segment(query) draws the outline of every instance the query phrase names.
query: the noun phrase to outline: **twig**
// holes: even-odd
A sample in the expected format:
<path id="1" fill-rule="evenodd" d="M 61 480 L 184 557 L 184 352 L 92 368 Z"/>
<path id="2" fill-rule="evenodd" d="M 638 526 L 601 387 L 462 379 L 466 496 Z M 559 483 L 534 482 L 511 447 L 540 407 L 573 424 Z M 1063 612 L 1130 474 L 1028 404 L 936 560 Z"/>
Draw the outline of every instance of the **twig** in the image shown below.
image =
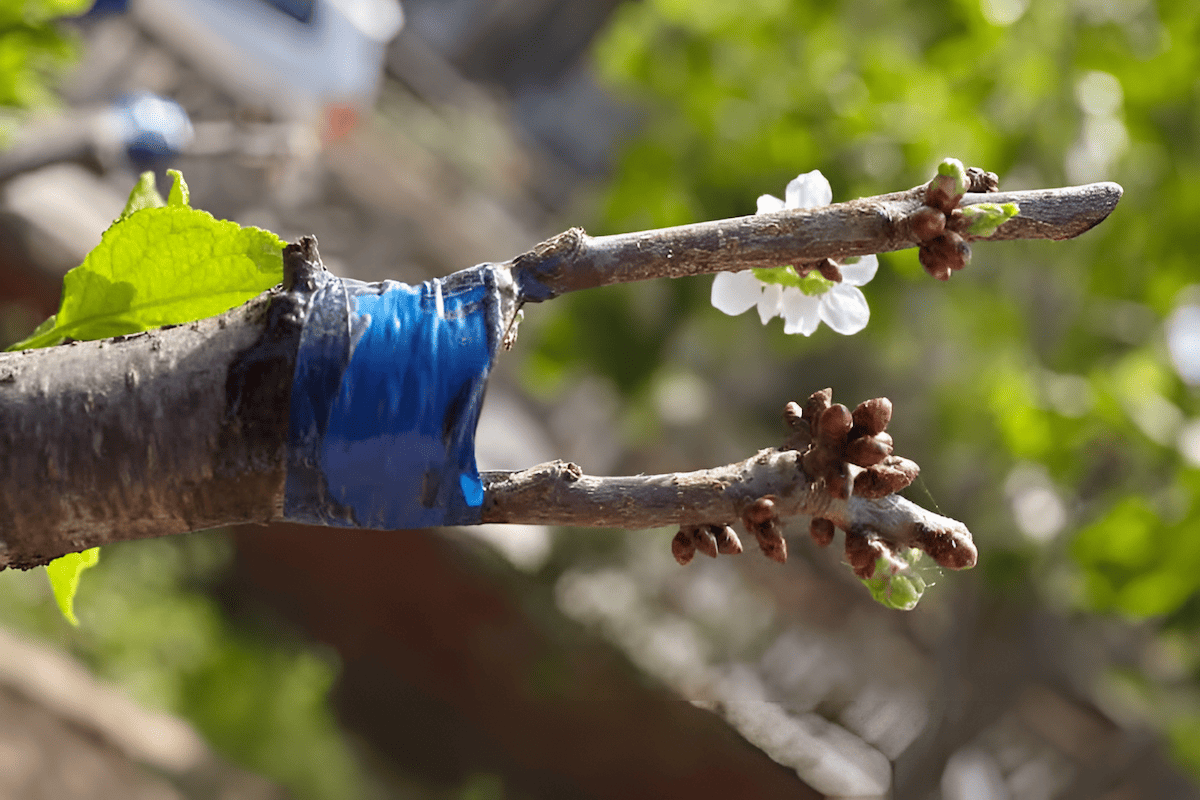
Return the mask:
<path id="1" fill-rule="evenodd" d="M 675 278 L 723 271 L 773 267 L 895 251 L 919 246 L 929 238 L 914 229 L 914 215 L 926 207 L 927 185 L 910 190 L 809 209 L 782 211 L 634 233 L 592 237 L 579 228 L 569 229 L 506 263 L 527 300 L 536 301 L 587 288 L 659 278 Z M 1108 182 L 1075 187 L 1013 192 L 974 192 L 961 195 L 959 208 L 984 203 L 1019 203 L 1020 213 L 986 238 L 963 233 L 964 240 L 1071 239 L 1097 225 L 1111 213 L 1123 193 L 1119 184 Z"/>
<path id="2" fill-rule="evenodd" d="M 859 498 L 837 499 L 807 478 L 800 466 L 800 452 L 767 449 L 742 462 L 694 472 L 618 477 L 587 476 L 573 463 L 554 461 L 519 471 L 482 472 L 486 499 L 482 522 L 633 529 L 738 522 L 746 509 L 758 498 L 773 494 L 778 517 L 802 516 L 828 519 L 844 530 L 873 532 L 889 542 L 912 547 L 933 530 L 969 537 L 966 525 L 929 511 L 895 494 L 878 499 Z"/>
<path id="3" fill-rule="evenodd" d="M 672 548 L 677 560 L 686 564 L 697 549 L 709 555 L 741 553 L 741 545 L 730 526 L 738 522 L 755 535 L 766 556 L 785 562 L 787 549 L 780 530 L 783 519 L 799 516 L 811 517 L 810 532 L 819 546 L 829 544 L 834 526 L 845 531 L 847 559 L 860 577 L 872 577 L 877 560 L 905 547 L 921 548 L 943 567 L 958 569 L 973 567 L 978 555 L 967 527 L 961 523 L 926 510 L 895 494 L 914 480 L 918 467 L 912 462 L 892 455 L 891 438 L 884 431 L 891 416 L 891 403 L 881 397 L 863 402 L 853 411 L 831 403 L 831 389 L 812 394 L 804 409 L 790 402 L 783 415 L 794 432 L 778 449 L 766 449 L 741 462 L 694 472 L 645 476 L 589 477 L 574 463 L 556 461 L 513 472 L 483 472 L 485 498 L 482 521 L 634 529 L 679 525 L 681 530 Z"/>

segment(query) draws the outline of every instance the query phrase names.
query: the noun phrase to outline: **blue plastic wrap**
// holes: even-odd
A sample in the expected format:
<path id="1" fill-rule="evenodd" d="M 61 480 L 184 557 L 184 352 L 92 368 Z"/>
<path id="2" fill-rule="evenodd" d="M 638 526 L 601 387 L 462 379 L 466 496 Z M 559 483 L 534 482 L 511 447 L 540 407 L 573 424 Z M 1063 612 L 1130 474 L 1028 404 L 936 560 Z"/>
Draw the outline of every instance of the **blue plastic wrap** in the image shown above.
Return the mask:
<path id="1" fill-rule="evenodd" d="M 284 518 L 301 523 L 390 530 L 479 523 L 484 494 L 474 456 L 474 436 L 490 369 L 502 335 L 496 276 L 491 265 L 484 265 L 416 286 L 389 281 L 369 284 L 321 273 L 301 338 L 292 387 Z"/>

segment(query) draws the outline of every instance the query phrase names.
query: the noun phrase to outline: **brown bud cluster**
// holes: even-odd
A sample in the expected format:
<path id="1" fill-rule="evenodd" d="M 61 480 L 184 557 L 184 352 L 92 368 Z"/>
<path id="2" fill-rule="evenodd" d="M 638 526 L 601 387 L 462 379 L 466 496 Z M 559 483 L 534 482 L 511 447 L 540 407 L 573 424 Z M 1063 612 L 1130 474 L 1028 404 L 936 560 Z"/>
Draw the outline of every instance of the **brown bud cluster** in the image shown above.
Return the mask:
<path id="1" fill-rule="evenodd" d="M 954 180 L 950 175 L 936 175 L 925 188 L 925 204 L 909 216 L 907 221 L 913 237 L 919 244 L 919 260 L 926 272 L 938 280 L 947 281 L 953 273 L 964 268 L 971 260 L 971 248 L 961 235 L 964 223 L 959 205 L 963 195 L 954 193 Z M 997 175 L 971 166 L 966 171 L 969 192 L 994 192 L 999 188 Z"/>
<path id="2" fill-rule="evenodd" d="M 927 242 L 922 243 L 919 249 L 919 260 L 926 272 L 939 280 L 948 280 L 952 273 L 962 269 L 969 263 L 971 256 L 971 246 L 955 231 L 947 231 L 941 235 Z"/>
<path id="3" fill-rule="evenodd" d="M 966 172 L 970 192 L 983 193 L 996 192 L 998 189 L 998 177 L 995 173 L 989 172 L 977 167 L 967 167 Z"/>
<path id="4" fill-rule="evenodd" d="M 719 554 L 728 555 L 739 555 L 743 550 L 740 540 L 731 527 L 721 524 L 708 524 L 704 525 L 682 526 L 672 541 L 672 553 L 679 564 L 686 565 L 692 560 L 696 550 L 712 558 Z"/>
<path id="5" fill-rule="evenodd" d="M 963 526 L 954 527 L 937 529 L 922 527 L 913 540 L 913 545 L 925 551 L 936 563 L 945 568 L 959 570 L 975 567 L 978 555 L 977 549 L 969 533 Z"/>
<path id="6" fill-rule="evenodd" d="M 787 545 L 783 537 L 774 495 L 766 495 L 749 504 L 742 512 L 742 521 L 747 530 L 755 535 L 761 550 L 768 558 L 782 564 L 787 561 Z"/>
<path id="7" fill-rule="evenodd" d="M 906 487 L 916 475 L 916 464 L 892 455 L 894 442 L 886 430 L 891 418 L 892 406 L 887 398 L 875 398 L 859 404 L 852 413 L 845 405 L 832 403 L 832 389 L 825 389 L 809 396 L 799 419 L 795 419 L 798 404 L 790 403 L 785 409 L 785 418 L 794 432 L 782 447 L 802 451 L 801 465 L 811 480 L 824 482 L 827 492 L 845 500 L 853 492 L 868 497 L 881 497 Z"/>
<path id="8" fill-rule="evenodd" d="M 919 473 L 919 467 L 915 462 L 899 456 L 891 455 L 872 467 L 859 473 L 854 480 L 853 494 L 864 499 L 878 499 L 905 489 L 913 482 Z"/>

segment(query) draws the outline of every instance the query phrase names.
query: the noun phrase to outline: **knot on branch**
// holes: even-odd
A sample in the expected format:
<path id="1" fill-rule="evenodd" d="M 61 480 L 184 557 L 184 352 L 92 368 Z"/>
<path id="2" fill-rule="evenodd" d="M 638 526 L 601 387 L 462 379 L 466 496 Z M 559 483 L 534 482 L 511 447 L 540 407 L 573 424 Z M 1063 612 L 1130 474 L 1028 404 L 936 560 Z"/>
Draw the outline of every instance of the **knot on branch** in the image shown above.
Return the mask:
<path id="1" fill-rule="evenodd" d="M 966 192 L 995 192 L 998 188 L 998 179 L 995 174 L 973 167 L 964 169 L 956 160 L 948 159 L 925 189 L 925 204 L 906 219 L 914 240 L 919 243 L 919 260 L 926 272 L 937 279 L 945 281 L 956 271 L 963 269 L 971 260 L 971 248 L 962 235 L 969 225 L 958 205 Z"/>
<path id="2" fill-rule="evenodd" d="M 583 245 L 586 235 L 582 227 L 574 227 L 536 245 L 534 249 L 518 256 L 511 261 L 511 269 L 522 301 L 539 302 L 550 299 L 571 288 L 566 278 Z M 567 288 L 562 288 L 565 283 Z"/>

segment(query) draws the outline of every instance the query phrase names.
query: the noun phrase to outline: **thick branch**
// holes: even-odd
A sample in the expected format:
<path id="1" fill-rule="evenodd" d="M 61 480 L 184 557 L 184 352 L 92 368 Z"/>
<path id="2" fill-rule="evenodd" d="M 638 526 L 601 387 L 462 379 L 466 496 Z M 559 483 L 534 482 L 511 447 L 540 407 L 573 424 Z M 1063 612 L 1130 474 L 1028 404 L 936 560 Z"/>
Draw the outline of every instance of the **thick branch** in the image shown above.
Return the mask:
<path id="1" fill-rule="evenodd" d="M 591 237 L 578 228 L 567 230 L 508 263 L 528 300 L 539 300 L 582 289 L 666 277 L 673 278 L 732 270 L 763 268 L 895 251 L 919 246 L 922 238 L 913 230 L 912 215 L 925 205 L 925 186 L 911 190 L 810 209 L 791 210 L 619 235 Z M 1065 239 L 1075 237 L 1103 221 L 1114 209 L 1123 191 L 1118 184 L 1107 182 L 1075 187 L 1028 191 L 965 194 L 959 205 L 1018 202 L 1021 214 L 1005 223 L 990 237 L 963 236 L 966 240 Z"/>
<path id="2" fill-rule="evenodd" d="M 226 384 L 240 355 L 260 338 L 267 309 L 266 295 L 227 314 L 182 326 L 113 339 L 69 344 L 22 353 L 0 354 L 0 568 L 37 566 L 60 555 L 115 541 L 166 535 L 239 522 L 270 520 L 284 481 L 282 450 L 287 421 L 286 405 L 279 411 L 276 429 L 256 427 L 246 418 L 227 414 Z"/>

